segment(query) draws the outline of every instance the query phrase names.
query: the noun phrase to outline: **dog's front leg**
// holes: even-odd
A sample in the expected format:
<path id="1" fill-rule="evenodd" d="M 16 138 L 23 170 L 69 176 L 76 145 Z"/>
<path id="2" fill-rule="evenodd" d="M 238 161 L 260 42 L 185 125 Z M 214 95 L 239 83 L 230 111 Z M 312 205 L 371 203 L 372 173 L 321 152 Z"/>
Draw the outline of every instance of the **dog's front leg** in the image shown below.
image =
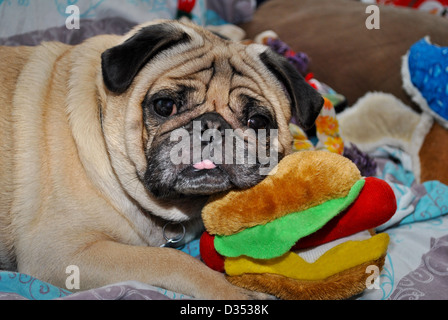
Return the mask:
<path id="1" fill-rule="evenodd" d="M 264 295 L 242 289 L 232 285 L 225 279 L 224 275 L 209 268 L 200 261 L 176 249 L 151 247 L 141 247 L 125 245 L 111 241 L 99 241 L 88 246 L 76 259 L 75 264 L 79 267 L 81 291 L 123 281 L 134 280 L 188 295 L 201 299 L 228 299 L 233 300 L 237 299 L 264 298 Z"/>

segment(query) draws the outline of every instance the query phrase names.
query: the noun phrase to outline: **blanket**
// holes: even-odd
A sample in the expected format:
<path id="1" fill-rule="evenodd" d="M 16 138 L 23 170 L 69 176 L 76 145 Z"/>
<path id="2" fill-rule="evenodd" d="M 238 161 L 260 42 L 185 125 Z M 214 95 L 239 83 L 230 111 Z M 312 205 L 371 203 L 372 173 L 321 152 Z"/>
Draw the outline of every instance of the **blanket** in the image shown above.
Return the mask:
<path id="1" fill-rule="evenodd" d="M 447 269 L 448 253 L 448 187 L 439 181 L 420 181 L 418 158 L 418 151 L 410 146 L 421 146 L 423 137 L 427 134 L 428 119 L 415 115 L 409 115 L 409 127 L 406 132 L 398 132 L 392 121 L 388 126 L 389 131 L 375 141 L 356 141 L 346 129 L 350 114 L 340 117 L 341 133 L 348 145 L 352 142 L 361 148 L 376 166 L 373 175 L 387 181 L 392 187 L 397 198 L 398 211 L 391 220 L 377 229 L 389 234 L 391 240 L 384 268 L 377 283 L 357 298 L 363 300 L 408 299 L 448 299 L 448 273 Z M 0 300 L 72 300 L 175 300 L 194 299 L 185 295 L 133 281 L 129 281 L 75 293 L 63 288 L 59 288 L 28 275 L 4 270 L 0 275 Z M 18 45 L 23 44 L 35 45 L 42 41 L 57 40 L 72 44 L 78 43 L 84 39 L 99 33 L 124 33 L 137 23 L 121 18 L 107 18 L 96 20 L 82 20 L 83 27 L 76 33 L 67 33 L 64 27 L 54 27 L 43 30 L 34 30 L 21 34 L 0 38 L 0 44 Z M 200 260 L 198 238 L 179 249 Z M 361 130 L 367 129 L 367 124 L 357 120 Z M 372 117 L 367 117 L 366 121 L 372 121 Z M 384 133 L 375 132 L 379 135 Z M 374 131 L 369 132 L 374 135 Z"/>
<path id="2" fill-rule="evenodd" d="M 417 183 L 410 162 L 410 156 L 400 149 L 388 146 L 383 146 L 368 154 L 378 164 L 375 176 L 383 179 L 391 185 L 397 198 L 398 209 L 392 220 L 378 227 L 378 231 L 389 233 L 391 240 L 384 267 L 380 275 L 378 283 L 356 298 L 362 300 L 413 299 L 448 299 L 448 186 L 435 181 L 421 184 Z M 65 289 L 56 287 L 28 275 L 6 271 L 0 273 L 0 300 L 127 300 L 187 300 L 195 298 L 164 289 L 133 281 L 124 282 L 75 293 Z M 178 249 L 189 254 L 195 258 L 200 260 L 199 239 L 196 239 Z"/>
<path id="3" fill-rule="evenodd" d="M 448 290 L 443 290 L 448 284 L 448 272 L 446 268 L 448 257 L 448 249 L 446 241 L 448 237 L 448 186 L 436 181 L 417 183 L 412 171 L 411 156 L 400 149 L 388 146 L 383 146 L 370 154 L 378 165 L 376 176 L 388 182 L 393 189 L 396 196 L 398 209 L 392 219 L 377 228 L 377 231 L 385 232 L 389 234 L 391 240 L 384 268 L 380 276 L 380 284 L 372 290 L 367 290 L 360 299 L 448 299 Z M 412 291 L 413 286 L 418 286 L 420 291 Z M 442 290 L 433 290 L 437 288 Z"/>

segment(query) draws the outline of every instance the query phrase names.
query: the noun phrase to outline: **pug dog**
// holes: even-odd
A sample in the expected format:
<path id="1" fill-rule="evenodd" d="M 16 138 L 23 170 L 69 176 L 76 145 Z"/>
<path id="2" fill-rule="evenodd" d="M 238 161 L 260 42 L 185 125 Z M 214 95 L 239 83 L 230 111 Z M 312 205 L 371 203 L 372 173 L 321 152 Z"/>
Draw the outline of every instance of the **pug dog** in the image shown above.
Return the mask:
<path id="1" fill-rule="evenodd" d="M 264 46 L 256 44 L 247 45 L 229 41 L 193 24 L 173 21 L 158 21 L 139 26 L 124 36 L 104 35 L 92 38 L 77 46 L 49 42 L 36 47 L 0 47 L 0 132 L 1 136 L 0 173 L 0 268 L 25 273 L 60 287 L 67 285 L 67 267 L 76 266 L 79 271 L 79 291 L 125 281 L 134 280 L 202 299 L 236 299 L 259 298 L 258 294 L 230 285 L 223 275 L 208 268 L 200 261 L 172 247 L 190 241 L 202 231 L 201 209 L 210 195 L 234 189 L 250 188 L 267 176 L 260 171 L 270 165 L 254 157 L 256 161 L 236 162 L 237 154 L 249 155 L 249 145 L 262 145 L 269 158 L 275 153 L 278 160 L 291 152 L 292 139 L 288 125 L 293 114 L 304 129 L 312 126 L 323 105 L 323 99 L 287 61 Z M 217 148 L 224 145 L 226 133 L 250 130 L 256 134 L 234 134 L 241 147 Z M 261 142 L 258 130 L 268 131 Z M 179 140 L 189 140 L 193 147 Z"/>

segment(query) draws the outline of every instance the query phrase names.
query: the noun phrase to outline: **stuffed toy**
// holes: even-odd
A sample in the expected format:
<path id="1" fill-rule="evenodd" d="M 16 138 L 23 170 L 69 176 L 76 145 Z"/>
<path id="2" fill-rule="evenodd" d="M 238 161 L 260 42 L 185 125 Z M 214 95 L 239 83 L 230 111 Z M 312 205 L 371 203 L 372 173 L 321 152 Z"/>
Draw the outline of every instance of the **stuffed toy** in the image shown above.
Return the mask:
<path id="1" fill-rule="evenodd" d="M 201 212 L 206 230 L 199 241 L 202 260 L 212 269 L 225 273 L 228 280 L 235 285 L 249 289 L 270 294 L 281 299 L 346 299 L 365 291 L 372 270 L 380 271 L 384 263 L 389 241 L 387 233 L 375 234 L 372 230 L 390 219 L 396 210 L 396 200 L 393 191 L 385 181 L 372 177 L 364 178 L 355 164 L 350 160 L 336 153 L 325 151 L 300 151 L 285 157 L 265 180 L 251 189 L 234 191 L 212 197 Z"/>
<path id="2" fill-rule="evenodd" d="M 376 0 L 377 3 L 384 5 L 393 5 L 401 7 L 407 7 L 419 10 L 425 12 L 443 17 L 448 17 L 448 0 Z M 370 3 L 372 2 L 368 0 L 363 0 L 363 2 Z"/>
<path id="3" fill-rule="evenodd" d="M 448 47 L 442 47 L 431 43 L 430 38 L 426 37 L 413 44 L 402 60 L 402 69 L 403 87 L 417 105 L 425 112 L 432 116 L 444 128 L 448 129 Z"/>

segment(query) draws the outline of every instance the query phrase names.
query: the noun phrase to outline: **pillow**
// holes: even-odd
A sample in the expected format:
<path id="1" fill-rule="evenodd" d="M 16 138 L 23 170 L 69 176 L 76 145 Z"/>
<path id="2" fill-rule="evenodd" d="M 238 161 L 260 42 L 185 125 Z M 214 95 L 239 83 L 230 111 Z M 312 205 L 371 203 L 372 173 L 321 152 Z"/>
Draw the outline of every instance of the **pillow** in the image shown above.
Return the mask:
<path id="1" fill-rule="evenodd" d="M 112 18 L 107 18 L 96 20 L 84 19 L 81 23 L 82 27 L 78 30 L 67 30 L 66 26 L 53 27 L 43 30 L 38 30 L 12 36 L 5 38 L 0 38 L 0 46 L 35 46 L 44 41 L 57 41 L 72 45 L 76 45 L 91 37 L 101 34 L 124 34 L 130 31 L 136 24 L 136 23 L 117 17 Z"/>
<path id="2" fill-rule="evenodd" d="M 448 160 L 448 131 L 436 122 L 435 122 L 426 136 L 423 144 L 419 152 L 421 176 L 421 182 L 436 180 L 448 185 L 448 166 L 446 165 Z"/>
<path id="3" fill-rule="evenodd" d="M 70 13 L 66 14 L 66 8 L 70 5 L 74 5 L 78 6 L 80 13 L 80 19 L 100 20 L 105 18 L 118 17 L 137 23 L 141 23 L 156 19 L 172 19 L 176 17 L 178 4 L 178 0 L 168 0 L 164 1 L 152 0 L 64 0 L 42 1 L 0 0 L 0 38 L 4 38 L 37 30 L 44 30 L 53 27 L 65 26 Z M 204 26 L 206 19 L 206 0 L 196 0 L 196 4 L 192 12 L 192 17 L 195 22 Z M 80 26 L 82 29 L 82 21 Z"/>
<path id="4" fill-rule="evenodd" d="M 400 69 L 402 57 L 416 41 L 429 34 L 432 43 L 444 46 L 448 46 L 448 20 L 443 18 L 413 9 L 390 6 L 380 6 L 380 29 L 366 29 L 366 20 L 370 14 L 366 14 L 366 5 L 360 2 L 347 0 L 270 0 L 261 5 L 250 22 L 241 26 L 252 40 L 258 33 L 271 29 L 294 50 L 305 52 L 311 58 L 310 69 L 318 80 L 324 82 L 347 98 L 349 104 L 352 105 L 369 91 L 380 91 L 392 94 L 417 111 L 420 111 L 403 89 Z"/>

